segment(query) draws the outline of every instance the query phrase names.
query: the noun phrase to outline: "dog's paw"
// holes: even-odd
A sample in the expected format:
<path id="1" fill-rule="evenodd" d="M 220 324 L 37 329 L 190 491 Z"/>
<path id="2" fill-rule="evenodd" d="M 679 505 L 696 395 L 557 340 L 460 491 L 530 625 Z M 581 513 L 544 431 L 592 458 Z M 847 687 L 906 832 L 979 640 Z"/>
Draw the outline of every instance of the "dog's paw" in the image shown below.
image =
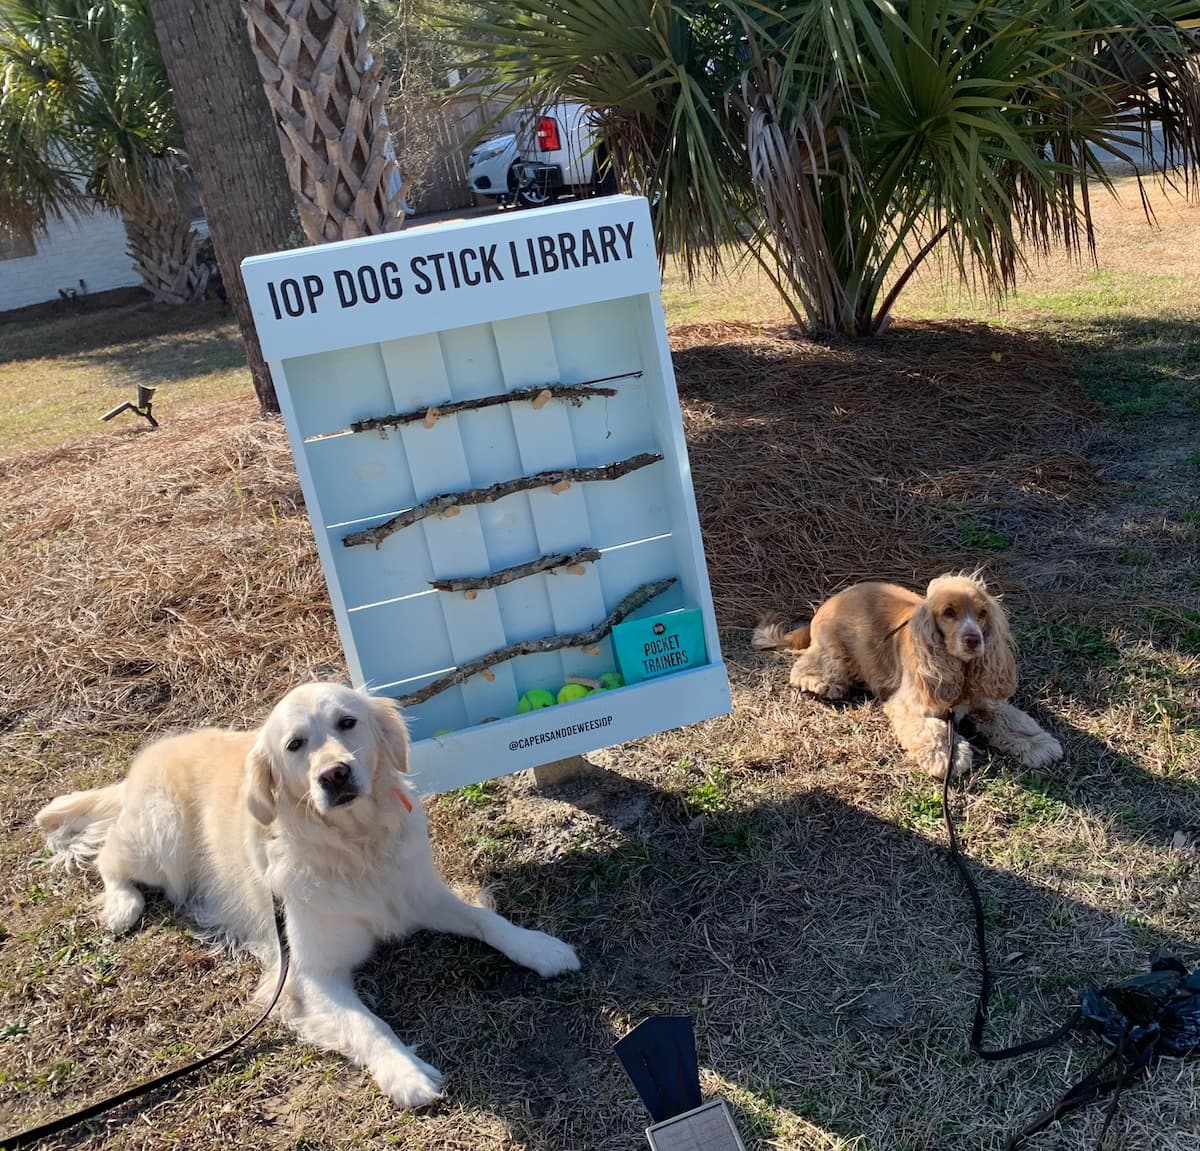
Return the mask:
<path id="1" fill-rule="evenodd" d="M 374 1078 L 380 1088 L 396 1106 L 403 1108 L 416 1108 L 428 1105 L 440 1097 L 443 1079 L 442 1073 L 410 1053 L 397 1055 L 386 1062 L 372 1068 Z"/>
<path id="2" fill-rule="evenodd" d="M 798 671 L 798 664 L 793 667 L 790 677 L 790 684 L 799 690 L 823 699 L 836 700 L 843 698 L 847 690 L 841 685 L 832 684 L 827 681 L 816 676 Z"/>
<path id="3" fill-rule="evenodd" d="M 114 934 L 121 934 L 127 932 L 136 924 L 144 909 L 144 897 L 134 886 L 114 886 L 107 886 L 102 897 L 102 918 L 107 929 Z"/>
<path id="4" fill-rule="evenodd" d="M 969 772 L 973 764 L 973 749 L 965 739 L 956 738 L 953 751 L 951 770 L 951 778 L 956 779 Z M 938 780 L 945 780 L 947 768 L 945 746 L 929 753 L 925 758 L 922 765 L 930 776 Z"/>
<path id="5" fill-rule="evenodd" d="M 1040 731 L 1034 736 L 1030 738 L 1020 757 L 1022 764 L 1026 767 L 1032 769 L 1040 768 L 1061 760 L 1064 754 L 1062 746 L 1058 740 L 1044 731 Z"/>
<path id="6" fill-rule="evenodd" d="M 522 929 L 521 934 L 506 952 L 513 961 L 536 972 L 541 977 L 548 978 L 580 969 L 580 961 L 574 949 L 562 940 L 543 932 Z"/>

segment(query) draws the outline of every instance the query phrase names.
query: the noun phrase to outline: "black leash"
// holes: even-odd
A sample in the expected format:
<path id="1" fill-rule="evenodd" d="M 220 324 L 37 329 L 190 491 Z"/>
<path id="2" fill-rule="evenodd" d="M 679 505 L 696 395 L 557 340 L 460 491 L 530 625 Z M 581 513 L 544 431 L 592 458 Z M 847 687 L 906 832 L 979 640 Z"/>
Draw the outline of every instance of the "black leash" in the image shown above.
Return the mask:
<path id="1" fill-rule="evenodd" d="M 290 954 L 281 904 L 275 903 L 275 923 L 280 959 L 278 980 L 269 1003 L 263 1012 L 247 1030 L 219 1049 L 195 1061 L 165 1073 L 77 1111 L 37 1127 L 8 1136 L 0 1137 L 0 1151 L 10 1151 L 31 1146 L 89 1120 L 119 1105 L 172 1082 L 226 1057 L 253 1035 L 275 1007 L 282 993 L 289 965 Z"/>
<path id="2" fill-rule="evenodd" d="M 950 788 L 957 723 L 952 711 L 947 720 L 948 745 L 947 750 L 947 772 L 943 783 L 942 810 L 949 841 L 949 852 L 973 906 L 975 939 L 980 962 L 980 987 L 970 1034 L 970 1050 L 986 1061 L 999 1061 L 1014 1058 L 1052 1046 L 1066 1037 L 1078 1024 L 1081 1013 L 1078 1007 L 1064 1024 L 1052 1032 L 1033 1040 L 1001 1049 L 988 1049 L 983 1046 L 983 1035 L 986 1024 L 992 984 L 992 977 L 987 954 L 984 912 L 980 894 L 963 856 L 950 812 Z"/>
<path id="3" fill-rule="evenodd" d="M 952 711 L 947 718 L 947 769 L 942 792 L 943 815 L 949 841 L 949 854 L 969 895 L 974 913 L 974 932 L 980 964 L 980 987 L 970 1033 L 970 1049 L 984 1061 L 1000 1061 L 1018 1057 L 1058 1044 L 1079 1026 L 1084 1014 L 1082 1004 L 1078 1005 L 1065 1023 L 1053 1031 L 1033 1040 L 1000 1049 L 987 1049 L 983 1045 L 992 981 L 987 952 L 984 914 L 981 896 L 962 854 L 949 806 L 954 744 L 957 732 L 957 723 Z M 1111 1053 L 1087 1075 L 1067 1091 L 1052 1108 L 1037 1117 L 1010 1138 L 1005 1151 L 1016 1151 L 1027 1138 L 1042 1131 L 1067 1115 L 1108 1093 L 1113 1092 L 1096 1145 L 1098 1151 L 1102 1147 L 1116 1110 L 1123 1089 L 1129 1080 L 1147 1069 L 1155 1058 L 1154 1043 L 1129 1044 L 1129 1027 L 1127 1023 L 1122 1029 Z M 1105 1079 L 1105 1073 L 1116 1064 L 1117 1074 Z"/>

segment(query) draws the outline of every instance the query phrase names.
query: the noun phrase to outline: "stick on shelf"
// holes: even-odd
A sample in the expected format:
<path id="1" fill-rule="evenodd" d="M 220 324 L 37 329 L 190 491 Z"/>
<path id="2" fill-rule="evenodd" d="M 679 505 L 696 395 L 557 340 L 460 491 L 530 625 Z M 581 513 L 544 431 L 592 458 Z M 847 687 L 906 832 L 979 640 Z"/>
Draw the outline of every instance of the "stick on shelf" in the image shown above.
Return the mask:
<path id="1" fill-rule="evenodd" d="M 422 423 L 431 428 L 438 418 L 499 405 L 520 402 L 532 402 L 539 409 L 550 398 L 564 399 L 578 406 L 584 400 L 592 397 L 617 395 L 617 389 L 598 385 L 621 379 L 640 378 L 644 373 L 639 370 L 572 383 L 550 383 L 514 389 L 507 392 L 440 404 L 424 406 L 416 410 L 363 419 L 351 423 L 349 431 L 358 433 Z M 435 413 L 434 419 L 430 420 L 430 413 Z"/>
<path id="2" fill-rule="evenodd" d="M 522 578 L 558 568 L 562 568 L 599 560 L 600 550 L 591 547 L 579 549 L 575 552 L 544 555 L 526 563 L 516 565 L 480 576 L 469 576 L 430 580 L 431 586 L 440 591 L 455 592 L 494 588 Z"/>
<path id="3" fill-rule="evenodd" d="M 455 515 L 462 506 L 489 503 L 518 492 L 576 482 L 609 481 L 662 460 L 662 455 L 655 453 L 643 453 L 602 466 L 558 469 L 502 481 L 487 487 L 437 495 L 373 527 L 349 533 L 342 541 L 344 547 L 373 544 L 377 549 L 387 537 L 402 529 L 434 515 Z"/>
<path id="4" fill-rule="evenodd" d="M 600 623 L 589 629 L 574 633 L 547 636 L 518 642 L 465 663 L 453 671 L 406 695 L 395 697 L 400 706 L 411 706 L 425 701 L 449 688 L 465 682 L 469 678 L 499 664 L 524 655 L 556 651 L 571 647 L 584 647 L 598 643 L 629 615 L 656 597 L 677 581 L 674 577 L 643 584 L 621 600 L 615 608 Z"/>

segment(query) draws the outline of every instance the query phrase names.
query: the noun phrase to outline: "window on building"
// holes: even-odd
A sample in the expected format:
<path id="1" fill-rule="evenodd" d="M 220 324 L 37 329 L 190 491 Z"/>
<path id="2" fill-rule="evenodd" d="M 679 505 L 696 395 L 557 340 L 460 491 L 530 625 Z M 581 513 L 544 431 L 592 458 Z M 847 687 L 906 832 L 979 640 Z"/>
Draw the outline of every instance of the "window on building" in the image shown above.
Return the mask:
<path id="1" fill-rule="evenodd" d="M 0 226 L 0 260 L 6 260 L 24 258 L 34 256 L 37 250 L 33 235 L 30 229 L 17 226 Z"/>

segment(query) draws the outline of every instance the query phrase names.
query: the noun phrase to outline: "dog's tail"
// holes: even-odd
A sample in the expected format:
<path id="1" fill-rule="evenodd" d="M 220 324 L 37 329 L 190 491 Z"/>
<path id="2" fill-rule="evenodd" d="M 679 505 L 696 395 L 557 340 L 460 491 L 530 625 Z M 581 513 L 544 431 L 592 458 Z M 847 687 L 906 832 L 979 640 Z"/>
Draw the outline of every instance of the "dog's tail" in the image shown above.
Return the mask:
<path id="1" fill-rule="evenodd" d="M 798 653 L 809 647 L 811 642 L 811 629 L 808 623 L 793 628 L 786 617 L 776 612 L 763 617 L 753 631 L 751 641 L 752 647 L 759 650 L 788 650 Z"/>
<path id="2" fill-rule="evenodd" d="M 45 836 L 47 845 L 52 854 L 51 863 L 69 870 L 89 864 L 96 856 L 106 839 L 109 829 L 121 812 L 123 785 L 119 783 L 102 788 L 76 792 L 54 799 L 37 813 L 35 820 Z"/>

